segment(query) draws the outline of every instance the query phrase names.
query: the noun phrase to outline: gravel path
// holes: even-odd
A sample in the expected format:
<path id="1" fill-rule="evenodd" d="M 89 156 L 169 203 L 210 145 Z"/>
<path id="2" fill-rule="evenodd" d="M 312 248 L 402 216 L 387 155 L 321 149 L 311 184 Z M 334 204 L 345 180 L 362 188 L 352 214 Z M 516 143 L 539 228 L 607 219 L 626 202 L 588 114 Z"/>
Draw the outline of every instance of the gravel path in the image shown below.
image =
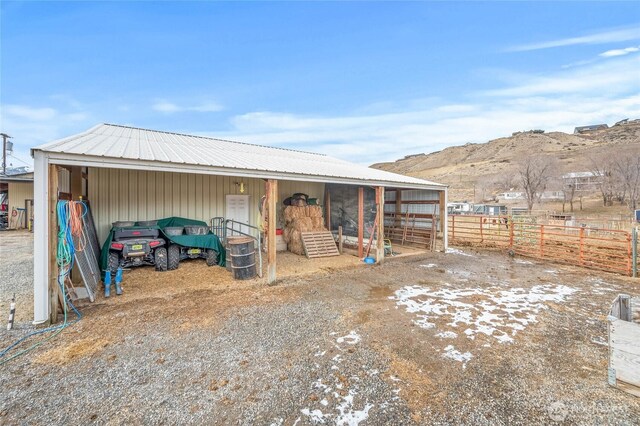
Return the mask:
<path id="1" fill-rule="evenodd" d="M 640 293 L 638 282 L 627 278 L 529 262 L 494 253 L 464 252 L 390 260 L 382 266 L 330 270 L 284 280 L 274 287 L 248 282 L 230 283 L 214 279 L 217 272 L 195 263 L 189 265 L 191 277 L 202 274 L 202 283 L 172 294 L 155 273 L 140 269 L 124 277 L 130 293 L 85 308 L 85 318 L 37 351 L 0 367 L 0 423 L 137 424 L 232 424 L 245 425 L 370 424 L 374 425 L 453 424 L 550 424 L 556 420 L 570 424 L 640 424 L 640 400 L 607 385 L 606 311 L 617 292 Z M 126 298 L 128 294 L 145 291 L 145 297 Z"/>
<path id="2" fill-rule="evenodd" d="M 0 231 L 0 301 L 2 312 L 2 320 L 8 315 L 9 304 L 13 295 L 16 295 L 16 316 L 15 320 L 17 328 L 31 328 L 30 323 L 33 318 L 33 234 L 26 231 Z"/>

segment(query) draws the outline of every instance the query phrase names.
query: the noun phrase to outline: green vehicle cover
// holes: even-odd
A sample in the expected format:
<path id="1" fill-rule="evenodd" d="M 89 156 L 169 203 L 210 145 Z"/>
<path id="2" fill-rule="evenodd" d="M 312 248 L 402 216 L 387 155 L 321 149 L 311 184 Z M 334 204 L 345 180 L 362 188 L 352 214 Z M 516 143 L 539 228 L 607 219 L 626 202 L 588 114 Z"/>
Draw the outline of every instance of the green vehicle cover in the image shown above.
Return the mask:
<path id="1" fill-rule="evenodd" d="M 185 247 L 207 249 L 212 249 L 218 252 L 219 256 L 218 261 L 218 266 L 224 267 L 226 264 L 225 260 L 226 254 L 225 250 L 218 237 L 210 231 L 208 235 L 186 235 L 172 236 L 166 235 L 162 230 L 166 227 L 174 227 L 190 225 L 208 226 L 205 222 L 201 221 L 177 217 L 169 217 L 157 221 L 157 225 L 153 226 L 141 226 L 127 227 L 128 229 L 143 228 L 147 229 L 150 228 L 159 229 L 162 236 L 168 241 Z M 104 272 L 107 268 L 108 262 L 109 251 L 113 238 L 114 232 L 116 228 L 112 228 L 101 250 L 100 265 L 102 272 L 102 277 L 104 280 Z"/>

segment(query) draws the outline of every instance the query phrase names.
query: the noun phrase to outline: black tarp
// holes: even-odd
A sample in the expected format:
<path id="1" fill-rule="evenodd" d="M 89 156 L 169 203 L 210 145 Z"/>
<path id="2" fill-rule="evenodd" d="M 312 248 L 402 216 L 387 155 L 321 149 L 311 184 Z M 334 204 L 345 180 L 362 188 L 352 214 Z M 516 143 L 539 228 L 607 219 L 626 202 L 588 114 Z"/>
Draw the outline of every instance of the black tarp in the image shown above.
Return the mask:
<path id="1" fill-rule="evenodd" d="M 329 195 L 330 199 L 330 209 L 331 231 L 337 231 L 339 226 L 342 226 L 343 231 L 343 235 L 348 236 L 357 237 L 358 233 L 358 186 L 337 184 L 326 184 L 325 188 Z M 364 239 L 368 238 L 373 227 L 376 214 L 375 193 L 375 189 L 370 187 L 364 186 Z"/>

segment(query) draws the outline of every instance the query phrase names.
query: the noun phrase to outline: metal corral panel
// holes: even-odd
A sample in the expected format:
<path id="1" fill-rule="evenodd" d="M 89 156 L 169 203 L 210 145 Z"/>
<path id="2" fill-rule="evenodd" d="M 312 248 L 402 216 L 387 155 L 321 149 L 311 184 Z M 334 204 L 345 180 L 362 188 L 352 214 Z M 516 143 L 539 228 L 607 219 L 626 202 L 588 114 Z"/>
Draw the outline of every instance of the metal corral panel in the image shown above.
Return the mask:
<path id="1" fill-rule="evenodd" d="M 265 192 L 265 182 L 261 179 L 255 179 L 210 175 L 97 168 L 89 168 L 88 175 L 89 188 L 88 197 L 91 203 L 99 239 L 101 244 L 105 239 L 113 222 L 120 220 L 153 220 L 166 217 L 177 216 L 209 222 L 211 218 L 225 215 L 225 196 L 229 194 L 240 194 L 240 181 L 244 184 L 244 194 L 250 196 L 250 225 L 259 226 L 260 216 L 258 208 L 261 198 Z M 325 184 L 304 182 L 279 181 L 279 202 L 296 192 L 301 192 L 322 200 Z"/>
<path id="2" fill-rule="evenodd" d="M 37 147 L 32 150 L 50 153 L 53 159 L 79 161 L 100 158 L 109 158 L 114 165 L 142 161 L 147 165 L 158 163 L 170 164 L 178 168 L 185 169 L 197 167 L 205 167 L 216 170 L 220 174 L 230 174 L 234 171 L 253 172 L 252 177 L 280 179 L 302 177 L 320 179 L 324 182 L 338 181 L 342 183 L 365 183 L 370 185 L 393 186 L 410 186 L 415 187 L 441 189 L 445 186 L 424 180 L 375 169 L 319 154 L 229 141 L 207 137 L 172 133 L 107 124 L 101 124 L 85 132 L 57 141 Z"/>
<path id="3" fill-rule="evenodd" d="M 18 216 L 12 216 L 13 209 L 25 209 L 25 201 L 29 199 L 33 200 L 33 182 L 8 182 L 8 202 L 9 224 L 9 229 L 14 229 L 18 227 L 23 228 L 25 227 L 25 223 L 24 216 L 26 212 L 23 216 L 22 223 L 18 224 L 17 221 Z"/>

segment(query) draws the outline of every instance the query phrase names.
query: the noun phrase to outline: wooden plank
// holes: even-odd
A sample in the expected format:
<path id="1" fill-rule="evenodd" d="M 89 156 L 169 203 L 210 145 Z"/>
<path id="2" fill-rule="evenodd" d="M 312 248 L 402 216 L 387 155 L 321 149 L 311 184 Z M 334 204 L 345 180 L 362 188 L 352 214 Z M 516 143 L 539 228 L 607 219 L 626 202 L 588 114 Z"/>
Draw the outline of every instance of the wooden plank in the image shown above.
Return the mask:
<path id="1" fill-rule="evenodd" d="M 630 354 L 637 355 L 640 362 L 640 325 L 622 320 L 616 320 L 611 322 L 610 329 L 610 345 L 612 349 L 618 349 Z"/>
<path id="2" fill-rule="evenodd" d="M 278 180 L 269 179 L 266 183 L 267 205 L 268 216 L 267 239 L 268 284 L 274 284 L 276 281 L 276 204 L 278 196 Z"/>
<path id="3" fill-rule="evenodd" d="M 331 214 L 330 193 L 328 189 L 325 189 L 325 214 L 326 228 L 331 231 Z"/>
<path id="4" fill-rule="evenodd" d="M 317 232 L 302 232 L 301 236 L 306 255 L 309 258 L 313 258 L 335 256 L 340 256 L 339 252 L 332 234 L 330 231 L 319 231 Z"/>
<path id="5" fill-rule="evenodd" d="M 338 250 L 341 255 L 343 252 L 343 231 L 342 226 L 339 226 L 338 231 Z"/>
<path id="6" fill-rule="evenodd" d="M 616 387 L 628 393 L 637 397 L 640 397 L 640 387 L 630 384 L 618 379 L 617 381 L 616 379 Z"/>
<path id="7" fill-rule="evenodd" d="M 364 248 L 363 244 L 364 232 L 364 188 L 359 186 L 358 191 L 358 257 L 361 258 L 363 257 Z"/>

